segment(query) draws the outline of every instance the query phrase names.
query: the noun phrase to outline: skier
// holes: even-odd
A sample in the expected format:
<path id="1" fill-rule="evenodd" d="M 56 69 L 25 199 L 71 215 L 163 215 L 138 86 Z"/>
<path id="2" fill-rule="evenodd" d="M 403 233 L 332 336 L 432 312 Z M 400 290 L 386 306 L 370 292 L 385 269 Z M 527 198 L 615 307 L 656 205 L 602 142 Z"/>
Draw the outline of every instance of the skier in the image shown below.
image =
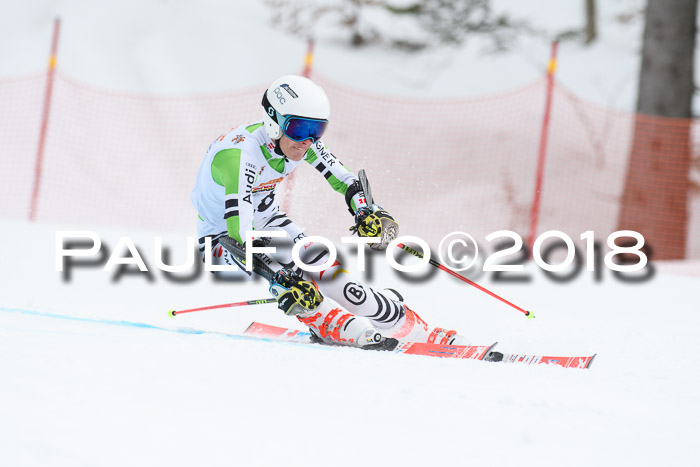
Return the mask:
<path id="1" fill-rule="evenodd" d="M 305 234 L 279 207 L 275 198 L 277 185 L 304 160 L 323 176 L 334 190 L 343 195 L 355 222 L 351 230 L 364 237 L 376 237 L 377 243 L 370 245 L 375 249 L 385 249 L 398 234 L 398 224 L 388 212 L 376 204 L 369 205 L 357 176 L 343 165 L 321 140 L 329 121 L 330 103 L 322 88 L 308 78 L 289 75 L 276 79 L 263 94 L 263 120 L 235 127 L 217 138 L 209 147 L 199 171 L 191 199 L 198 213 L 197 228 L 201 255 L 211 254 L 213 264 L 239 265 L 238 274 L 252 274 L 245 270 L 245 258 L 221 245 L 223 236 L 244 252 L 247 231 L 284 231 L 289 235 L 283 239 L 260 238 L 255 241 L 278 249 L 272 256 L 260 255 L 273 270 L 280 266 L 270 281 L 270 291 L 285 314 L 296 317 L 308 326 L 314 339 L 327 343 L 342 344 L 366 348 L 391 349 L 402 341 L 468 345 L 467 341 L 454 331 L 437 328 L 432 329 L 397 296 L 393 298 L 364 285 L 353 277 L 338 261 L 322 272 L 310 273 L 296 269 L 290 253 L 292 244 L 304 241 Z M 324 264 L 329 256 L 323 245 L 311 242 L 300 248 L 300 259 L 309 266 Z M 211 237 L 212 252 L 204 252 L 205 237 Z M 324 295 L 339 303 L 340 309 L 323 299 Z"/>

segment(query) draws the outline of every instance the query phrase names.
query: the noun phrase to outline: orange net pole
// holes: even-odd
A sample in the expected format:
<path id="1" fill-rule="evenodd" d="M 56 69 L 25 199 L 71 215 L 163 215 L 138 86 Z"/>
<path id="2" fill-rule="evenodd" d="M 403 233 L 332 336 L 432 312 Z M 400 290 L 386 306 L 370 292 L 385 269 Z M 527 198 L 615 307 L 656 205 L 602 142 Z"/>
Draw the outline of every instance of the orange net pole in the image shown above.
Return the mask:
<path id="1" fill-rule="evenodd" d="M 558 45 L 558 41 L 552 42 L 551 55 L 547 72 L 547 84 L 545 109 L 541 131 L 539 146 L 538 161 L 536 174 L 535 191 L 531 208 L 528 243 L 531 253 L 536 238 L 539 218 L 544 169 L 548 138 L 552 103 L 552 91 L 554 83 L 554 73 L 556 69 L 556 58 Z"/>
<path id="2" fill-rule="evenodd" d="M 41 179 L 45 144 L 49 118 L 57 58 L 57 51 L 60 28 L 60 18 L 54 19 L 54 25 L 48 71 L 46 81 L 46 86 L 40 130 L 38 146 L 35 163 L 34 178 L 29 215 L 29 220 L 36 220 L 36 215 Z"/>
<path id="3" fill-rule="evenodd" d="M 307 51 L 305 55 L 304 68 L 302 74 L 304 77 L 308 78 L 310 77 L 313 60 L 314 40 L 311 38 L 308 39 Z"/>

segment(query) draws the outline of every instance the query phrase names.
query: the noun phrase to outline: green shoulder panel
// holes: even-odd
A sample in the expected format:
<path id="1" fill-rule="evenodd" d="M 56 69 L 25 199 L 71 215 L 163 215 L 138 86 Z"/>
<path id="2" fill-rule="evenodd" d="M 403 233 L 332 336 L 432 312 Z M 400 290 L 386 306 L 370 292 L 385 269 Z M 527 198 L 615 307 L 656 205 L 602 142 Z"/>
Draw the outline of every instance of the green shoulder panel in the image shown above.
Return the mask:
<path id="1" fill-rule="evenodd" d="M 224 186 L 226 190 L 226 194 L 237 193 L 240 173 L 240 168 L 241 150 L 237 148 L 231 148 L 220 151 L 214 156 L 211 167 L 212 177 L 217 184 Z"/>
<path id="2" fill-rule="evenodd" d="M 246 129 L 251 134 L 258 129 L 263 126 L 263 123 L 257 123 L 259 124 L 255 124 L 247 126 Z"/>
<path id="3" fill-rule="evenodd" d="M 265 158 L 268 163 L 268 165 L 278 172 L 283 174 L 285 166 L 285 162 L 284 158 L 280 157 L 275 157 L 271 154 L 266 145 L 262 144 L 260 148 Z"/>
<path id="4" fill-rule="evenodd" d="M 225 188 L 225 194 L 231 194 L 238 193 L 239 185 L 241 150 L 236 148 L 230 148 L 218 152 L 214 157 L 211 167 L 212 176 L 215 182 Z M 234 215 L 226 219 L 227 229 L 230 236 L 240 243 L 243 243 L 240 233 L 240 215 Z"/>

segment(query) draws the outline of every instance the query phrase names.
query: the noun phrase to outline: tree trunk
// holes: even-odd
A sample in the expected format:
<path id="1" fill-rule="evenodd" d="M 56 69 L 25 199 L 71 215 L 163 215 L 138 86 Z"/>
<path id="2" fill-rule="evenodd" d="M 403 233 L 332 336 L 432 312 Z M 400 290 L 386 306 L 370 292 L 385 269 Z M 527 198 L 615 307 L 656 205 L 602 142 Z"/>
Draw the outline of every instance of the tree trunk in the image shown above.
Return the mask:
<path id="1" fill-rule="evenodd" d="M 688 215 L 687 202 L 690 187 L 689 174 L 691 155 L 690 129 L 691 119 L 691 103 L 694 90 L 693 64 L 696 24 L 697 0 L 648 0 L 645 22 L 637 107 L 638 115 L 635 122 L 634 137 L 621 203 L 621 209 L 618 221 L 619 229 L 639 231 L 654 252 L 654 259 L 681 259 L 685 257 Z M 677 119 L 655 118 L 649 116 L 672 117 Z"/>
<path id="2" fill-rule="evenodd" d="M 596 5 L 596 0 L 585 0 L 585 14 L 586 18 L 585 35 L 585 44 L 587 45 L 592 43 L 597 37 L 597 28 Z"/>

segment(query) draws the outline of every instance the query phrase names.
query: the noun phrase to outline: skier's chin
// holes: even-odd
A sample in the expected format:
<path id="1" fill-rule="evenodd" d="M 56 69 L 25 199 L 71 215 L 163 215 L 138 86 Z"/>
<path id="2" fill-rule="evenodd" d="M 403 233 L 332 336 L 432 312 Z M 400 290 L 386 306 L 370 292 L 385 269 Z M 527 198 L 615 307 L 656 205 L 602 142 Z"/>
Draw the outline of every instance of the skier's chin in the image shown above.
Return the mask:
<path id="1" fill-rule="evenodd" d="M 280 148 L 287 158 L 293 161 L 298 161 L 302 160 L 304 156 L 310 145 L 310 141 L 309 143 L 308 140 L 301 142 L 294 141 L 290 139 L 283 135 L 279 142 Z"/>
<path id="2" fill-rule="evenodd" d="M 289 152 L 289 154 L 286 154 L 288 158 L 294 161 L 300 161 L 303 157 L 306 151 L 306 148 L 304 148 L 292 147 Z"/>

